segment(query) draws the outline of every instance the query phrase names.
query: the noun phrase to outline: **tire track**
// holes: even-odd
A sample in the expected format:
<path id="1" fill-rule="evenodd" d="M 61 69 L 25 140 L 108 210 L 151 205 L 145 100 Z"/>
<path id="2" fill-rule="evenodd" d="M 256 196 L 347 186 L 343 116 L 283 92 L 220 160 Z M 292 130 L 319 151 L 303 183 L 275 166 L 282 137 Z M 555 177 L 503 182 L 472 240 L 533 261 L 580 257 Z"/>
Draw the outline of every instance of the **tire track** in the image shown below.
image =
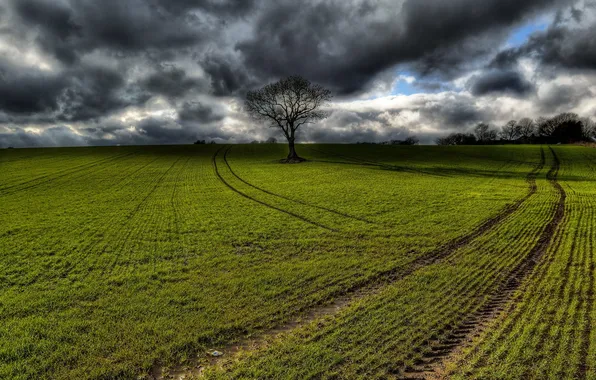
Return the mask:
<path id="1" fill-rule="evenodd" d="M 566 195 L 565 191 L 557 179 L 560 166 L 560 161 L 554 150 L 550 146 L 549 149 L 553 156 L 554 161 L 547 175 L 548 180 L 558 193 L 559 198 L 552 217 L 542 232 L 537 242 L 529 253 L 509 274 L 502 284 L 494 290 L 488 300 L 468 318 L 454 328 L 453 332 L 443 339 L 430 342 L 433 349 L 426 357 L 426 361 L 420 366 L 402 373 L 402 379 L 428 379 L 443 378 L 442 370 L 446 362 L 451 362 L 456 352 L 460 352 L 466 346 L 473 336 L 481 332 L 484 327 L 494 320 L 507 304 L 514 299 L 514 294 L 539 263 L 555 236 L 558 228 L 565 216 L 565 207 Z"/>
<path id="2" fill-rule="evenodd" d="M 372 277 L 334 294 L 317 305 L 299 310 L 297 318 L 275 328 L 260 333 L 250 339 L 241 340 L 240 343 L 224 347 L 220 351 L 224 352 L 227 358 L 242 350 L 250 350 L 261 345 L 270 338 L 295 329 L 322 317 L 335 314 L 354 302 L 379 292 L 386 286 L 401 279 L 426 266 L 442 261 L 459 249 L 467 245 L 477 238 L 491 231 L 522 206 L 538 190 L 535 180 L 539 172 L 543 169 L 545 162 L 544 151 L 542 147 L 540 161 L 525 178 L 528 184 L 528 193 L 518 201 L 505 207 L 500 213 L 486 220 L 469 233 L 463 236 L 456 238 L 442 246 L 415 259 L 401 267 L 383 271 Z M 156 364 L 150 371 L 150 378 L 159 380 L 167 378 L 182 379 L 191 376 L 201 376 L 204 369 L 204 357 L 193 357 L 183 365 L 175 366 L 166 373 L 163 366 Z M 219 179 L 234 191 L 238 192 L 226 183 L 217 171 L 216 156 L 224 148 L 220 148 L 212 157 L 214 168 Z M 206 365 L 213 366 L 222 360 L 216 357 L 209 357 Z"/>
<path id="3" fill-rule="evenodd" d="M 220 182 L 221 182 L 232 191 L 245 198 L 264 206 L 277 211 L 291 216 L 309 224 L 322 228 L 329 231 L 335 232 L 339 232 L 341 231 L 332 228 L 289 211 L 264 202 L 252 197 L 245 193 L 232 186 L 230 183 L 225 180 L 219 171 L 216 160 L 216 158 L 219 153 L 224 147 L 218 149 L 212 157 L 212 164 L 214 168 L 215 173 Z"/>
<path id="4" fill-rule="evenodd" d="M 569 284 L 569 289 L 566 293 L 566 297 L 562 298 L 565 309 L 560 321 L 567 321 L 571 320 L 571 331 L 581 331 L 581 321 L 582 311 L 586 303 L 585 297 L 580 296 L 579 302 L 576 302 L 573 308 L 573 302 L 576 295 L 574 288 L 584 289 L 589 280 L 589 276 L 585 275 L 584 271 L 588 262 L 588 252 L 580 249 L 576 252 L 577 233 L 572 243 L 572 248 L 569 252 L 570 256 L 578 255 L 579 266 L 575 265 L 571 273 L 567 272 L 570 279 L 565 282 Z M 561 351 L 567 353 L 573 352 L 573 339 L 569 339 Z M 539 342 L 537 351 L 542 352 L 548 339 L 545 333 Z M 554 341 L 558 343 L 564 341 L 562 329 L 559 329 Z M 584 216 L 583 210 L 580 209 L 580 214 L 577 220 L 577 227 L 578 231 L 582 226 L 582 220 Z M 579 237 L 582 242 L 586 241 L 587 234 L 584 230 Z M 568 377 L 558 371 L 557 375 L 561 378 Z M 593 215 L 589 212 L 588 216 L 591 220 Z M 582 367 L 580 365 L 576 369 Z"/>
<path id="5" fill-rule="evenodd" d="M 364 218 L 352 215 L 335 210 L 322 206 L 315 205 L 301 200 L 295 199 L 278 194 L 257 186 L 250 183 L 242 178 L 234 172 L 229 163 L 227 159 L 227 155 L 233 147 L 229 147 L 224 153 L 224 162 L 228 168 L 232 175 L 245 184 L 251 187 L 267 194 L 299 204 L 329 212 L 346 218 L 357 220 L 371 224 L 375 223 Z"/>
<path id="6" fill-rule="evenodd" d="M 517 307 L 517 299 L 522 299 L 523 293 L 546 287 L 549 280 L 548 272 L 550 267 L 553 265 L 556 259 L 556 253 L 560 248 L 563 242 L 563 235 L 560 228 L 551 244 L 551 248 L 536 267 L 529 277 L 525 280 L 523 285 L 518 290 L 518 292 L 501 313 L 500 322 L 504 327 L 490 337 L 489 347 L 483 349 L 484 353 L 494 350 L 497 343 L 507 335 L 511 334 L 516 324 L 523 316 L 526 311 L 533 308 L 538 307 L 534 302 L 524 302 L 521 307 Z M 486 356 L 481 356 L 475 359 L 474 367 L 482 367 L 486 361 Z M 473 354 L 466 354 L 466 357 L 479 356 L 479 347 L 477 346 L 473 349 Z M 507 352 L 501 352 L 498 356 L 498 360 L 505 361 Z M 517 331 L 512 335 L 512 339 L 516 339 L 521 332 Z M 494 326 L 491 322 L 488 326 Z"/>
<path id="7" fill-rule="evenodd" d="M 568 289 L 568 285 L 572 289 L 578 279 L 581 283 L 585 282 L 583 276 L 580 276 L 580 272 L 576 267 L 574 271 L 574 265 L 578 260 L 582 263 L 580 267 L 583 268 L 585 263 L 586 255 L 576 251 L 576 243 L 579 241 L 584 241 L 584 234 L 579 235 L 584 214 L 580 213 L 572 240 L 572 244 L 569 250 L 568 258 L 562 271 L 560 283 L 557 289 L 553 289 L 551 293 L 556 293 L 553 297 L 557 300 L 561 301 L 563 310 L 560 318 L 554 320 L 553 323 L 557 323 L 572 318 L 571 311 L 571 303 L 569 302 L 573 296 L 573 291 Z M 533 335 L 537 335 L 536 351 L 542 351 L 546 345 L 558 344 L 562 340 L 563 331 L 559 329 L 554 338 L 548 339 L 551 333 L 550 328 L 543 328 L 543 331 L 536 331 Z M 558 240 L 548 267 L 552 266 L 555 259 L 555 257 L 560 248 L 565 237 L 562 233 Z M 565 226 L 569 226 L 570 222 L 569 218 L 565 218 Z M 533 328 L 537 330 L 539 326 L 536 324 Z M 533 289 L 541 289 L 537 287 Z M 571 352 L 570 348 L 567 352 Z"/>
<path id="8" fill-rule="evenodd" d="M 586 304 L 586 310 L 585 325 L 583 330 L 581 346 L 580 359 L 578 378 L 583 379 L 587 378 L 591 370 L 593 370 L 588 363 L 589 362 L 588 358 L 591 345 L 591 337 L 593 329 L 593 325 L 592 314 L 594 309 L 595 287 L 595 276 L 596 266 L 594 260 L 593 240 L 594 238 L 593 228 L 591 228 L 589 232 L 590 238 L 587 240 L 588 244 L 586 252 L 586 255 L 589 255 L 589 272 L 588 288 Z"/>

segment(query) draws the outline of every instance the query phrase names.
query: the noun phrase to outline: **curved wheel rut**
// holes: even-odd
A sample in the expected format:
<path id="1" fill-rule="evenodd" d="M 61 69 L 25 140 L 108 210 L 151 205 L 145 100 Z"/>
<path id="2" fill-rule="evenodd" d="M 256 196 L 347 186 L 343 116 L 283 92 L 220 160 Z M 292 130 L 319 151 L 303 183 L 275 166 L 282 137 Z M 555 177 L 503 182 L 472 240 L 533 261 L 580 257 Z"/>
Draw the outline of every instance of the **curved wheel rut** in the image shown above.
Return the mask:
<path id="1" fill-rule="evenodd" d="M 415 259 L 404 267 L 396 268 L 382 272 L 339 293 L 330 296 L 331 299 L 313 307 L 306 308 L 294 319 L 273 329 L 263 331 L 252 337 L 243 339 L 238 343 L 217 349 L 224 354 L 223 358 L 228 358 L 240 351 L 251 350 L 257 348 L 273 337 L 288 332 L 322 317 L 335 314 L 347 306 L 358 300 L 376 293 L 386 286 L 407 276 L 421 268 L 439 262 L 448 257 L 457 250 L 492 230 L 517 210 L 533 195 L 538 191 L 535 181 L 537 175 L 543 169 L 545 162 L 544 151 L 541 147 L 541 156 L 540 161 L 526 177 L 528 185 L 528 193 L 516 202 L 505 207 L 501 212 L 485 221 L 469 233 L 453 240 L 442 246 Z M 181 379 L 191 376 L 200 376 L 206 366 L 213 366 L 221 362 L 221 357 L 212 357 L 201 353 L 182 365 L 176 366 L 166 371 L 162 365 L 155 365 L 152 369 L 150 375 L 152 379 Z M 244 197 L 260 202 L 240 192 L 227 183 L 220 174 L 217 168 L 216 157 L 222 148 L 213 155 L 213 166 L 219 179 L 227 186 Z M 549 172 L 549 178 L 555 176 L 558 169 L 558 157 L 557 164 Z M 523 272 L 523 268 L 519 267 L 516 272 Z M 558 185 L 555 178 L 552 182 Z M 560 190 L 564 193 L 563 189 L 559 186 Z M 265 204 L 268 208 L 272 206 Z"/>
<path id="2" fill-rule="evenodd" d="M 253 197 L 243 192 L 230 184 L 221 174 L 217 165 L 216 157 L 223 148 L 219 148 L 215 153 L 212 158 L 212 164 L 214 168 L 215 173 L 219 180 L 221 182 L 227 187 L 239 195 L 245 198 L 257 203 L 261 205 L 280 212 L 286 214 L 310 224 L 333 232 L 340 232 L 337 230 L 292 212 L 273 205 L 267 203 Z"/>
<path id="3" fill-rule="evenodd" d="M 504 310 L 506 305 L 512 301 L 514 294 L 538 264 L 546 252 L 554 237 L 557 229 L 563 220 L 565 215 L 566 192 L 557 180 L 560 163 L 559 159 L 554 150 L 549 147 L 553 157 L 553 164 L 546 177 L 559 194 L 559 198 L 552 217 L 540 235 L 538 240 L 529 253 L 509 274 L 497 288 L 491 293 L 486 302 L 460 324 L 454 328 L 451 334 L 440 340 L 431 341 L 432 351 L 419 366 L 405 370 L 402 374 L 401 379 L 440 379 L 446 377 L 443 372 L 445 363 L 452 361 L 458 352 L 467 346 L 473 336 L 477 335 Z"/>
<path id="4" fill-rule="evenodd" d="M 224 162 L 228 168 L 232 175 L 245 184 L 255 189 L 267 194 L 283 199 L 299 204 L 318 209 L 332 213 L 346 218 L 358 220 L 367 223 L 372 224 L 375 223 L 364 218 L 352 215 L 335 210 L 322 206 L 315 205 L 310 203 L 275 193 L 255 185 L 249 182 L 242 178 L 232 169 L 230 164 L 228 160 L 227 161 L 227 156 L 231 149 L 231 147 L 224 152 Z"/>

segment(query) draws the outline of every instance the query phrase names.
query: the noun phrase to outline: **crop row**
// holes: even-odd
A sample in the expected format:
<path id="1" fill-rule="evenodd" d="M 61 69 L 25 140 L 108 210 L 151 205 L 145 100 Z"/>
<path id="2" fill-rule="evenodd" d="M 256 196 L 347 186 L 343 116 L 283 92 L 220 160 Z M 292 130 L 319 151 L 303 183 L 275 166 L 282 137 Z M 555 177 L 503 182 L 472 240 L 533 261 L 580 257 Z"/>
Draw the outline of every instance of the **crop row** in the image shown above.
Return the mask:
<path id="1" fill-rule="evenodd" d="M 236 146 L 226 155 L 216 156 L 222 177 L 236 189 L 262 202 L 335 228 L 339 233 L 326 230 L 242 196 L 226 187 L 215 173 L 212 158 L 218 147 L 172 147 L 122 148 L 119 153 L 136 153 L 94 166 L 84 166 L 103 157 L 88 155 L 85 150 L 71 152 L 72 163 L 47 166 L 19 179 L 32 182 L 0 197 L 3 212 L 0 216 L 0 284 L 0 378 L 132 378 L 148 371 L 157 361 L 169 366 L 208 348 L 224 345 L 283 323 L 383 273 L 410 265 L 414 260 L 465 234 L 527 194 L 525 176 L 539 160 L 539 148 L 505 151 L 503 160 L 481 159 L 448 174 L 433 169 L 455 156 L 441 152 L 430 162 L 428 151 L 415 166 L 426 172 L 401 172 L 368 166 L 313 162 L 291 166 L 274 163 L 281 147 Z M 392 166 L 402 166 L 393 156 L 386 159 Z M 20 168 L 37 167 L 34 158 Z M 510 158 L 521 156 L 520 163 Z M 493 178 L 483 171 L 493 171 Z"/>
<path id="2" fill-rule="evenodd" d="M 459 357 L 449 366 L 454 378 L 596 378 L 596 348 L 593 343 L 596 337 L 593 326 L 596 315 L 594 304 L 594 278 L 595 274 L 594 229 L 596 219 L 593 182 L 595 178 L 594 170 L 582 160 L 582 152 L 569 148 L 555 148 L 563 162 L 561 175 L 563 187 L 567 188 L 566 216 L 564 224 L 558 231 L 545 259 L 524 286 L 516 302 L 511 304 L 506 313 L 500 318 Z"/>
<path id="3" fill-rule="evenodd" d="M 480 237 L 451 255 L 444 261 L 424 267 L 407 277 L 388 286 L 378 294 L 361 300 L 331 318 L 320 320 L 274 341 L 263 350 L 241 354 L 238 360 L 224 365 L 223 369 L 207 373 L 208 377 L 239 378 L 307 378 L 311 377 L 376 378 L 399 377 L 435 355 L 437 351 L 435 345 L 443 345 L 446 341 L 456 339 L 456 333 L 462 331 L 472 315 L 490 301 L 491 296 L 527 258 L 541 242 L 546 227 L 555 216 L 560 195 L 545 179 L 539 179 L 537 193 L 493 231 Z"/>

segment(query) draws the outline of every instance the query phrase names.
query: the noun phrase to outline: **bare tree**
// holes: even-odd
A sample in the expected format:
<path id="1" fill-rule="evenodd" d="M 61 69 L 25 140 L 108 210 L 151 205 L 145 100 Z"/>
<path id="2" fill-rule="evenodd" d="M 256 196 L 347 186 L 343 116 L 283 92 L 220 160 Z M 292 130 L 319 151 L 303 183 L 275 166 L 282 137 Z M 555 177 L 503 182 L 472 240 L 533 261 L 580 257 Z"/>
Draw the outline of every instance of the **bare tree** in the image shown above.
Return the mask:
<path id="1" fill-rule="evenodd" d="M 483 143 L 487 143 L 496 140 L 497 136 L 497 132 L 495 130 L 491 129 L 489 125 L 484 123 L 478 123 L 474 129 L 474 135 L 475 135 L 478 142 Z"/>
<path id="2" fill-rule="evenodd" d="M 537 130 L 537 134 L 542 137 L 550 136 L 553 132 L 555 128 L 555 126 L 553 122 L 552 124 L 552 119 L 548 119 L 544 117 L 540 116 L 536 121 Z"/>
<path id="3" fill-rule="evenodd" d="M 477 144 L 477 140 L 475 135 L 470 133 L 452 133 L 447 136 L 439 138 L 436 141 L 437 145 L 472 145 Z"/>
<path id="4" fill-rule="evenodd" d="M 245 106 L 246 111 L 255 118 L 271 122 L 271 127 L 281 129 L 288 141 L 289 151 L 287 158 L 283 161 L 290 163 L 305 161 L 297 155 L 295 148 L 296 132 L 301 125 L 326 118 L 327 114 L 319 109 L 332 98 L 331 91 L 309 81 L 299 76 L 290 76 L 275 83 L 269 84 L 258 90 L 248 92 L 246 97 Z"/>
<path id="5" fill-rule="evenodd" d="M 532 119 L 528 118 L 521 118 L 523 119 L 519 120 L 517 125 L 519 132 L 519 137 L 520 137 L 526 140 L 532 138 L 536 133 L 536 125 L 534 121 Z"/>
<path id="6" fill-rule="evenodd" d="M 596 136 L 596 124 L 592 119 L 588 117 L 583 117 L 585 118 L 581 118 L 581 120 L 583 128 L 582 128 L 584 136 L 586 140 L 593 140 Z"/>
<path id="7" fill-rule="evenodd" d="M 512 141 L 519 137 L 518 133 L 519 131 L 517 127 L 517 122 L 516 120 L 512 120 L 508 122 L 507 122 L 505 126 L 503 126 L 500 135 L 501 133 L 501 138 L 508 141 Z"/>

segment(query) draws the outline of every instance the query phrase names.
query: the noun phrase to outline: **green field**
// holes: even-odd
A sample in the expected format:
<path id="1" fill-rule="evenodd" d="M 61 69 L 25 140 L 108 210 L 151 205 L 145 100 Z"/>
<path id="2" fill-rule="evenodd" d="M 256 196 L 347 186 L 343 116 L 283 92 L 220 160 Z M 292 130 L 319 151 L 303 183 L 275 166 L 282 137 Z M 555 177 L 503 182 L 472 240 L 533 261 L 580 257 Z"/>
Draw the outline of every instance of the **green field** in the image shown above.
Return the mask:
<path id="1" fill-rule="evenodd" d="M 323 378 L 596 379 L 596 306 L 594 302 L 596 199 L 596 149 L 572 146 L 464 146 L 300 145 L 297 151 L 310 161 L 293 166 L 277 163 L 287 153 L 285 145 L 215 145 L 28 149 L 0 150 L 0 379 L 144 379 L 173 377 L 286 379 Z M 215 348 L 224 354 L 216 360 L 207 353 Z"/>

